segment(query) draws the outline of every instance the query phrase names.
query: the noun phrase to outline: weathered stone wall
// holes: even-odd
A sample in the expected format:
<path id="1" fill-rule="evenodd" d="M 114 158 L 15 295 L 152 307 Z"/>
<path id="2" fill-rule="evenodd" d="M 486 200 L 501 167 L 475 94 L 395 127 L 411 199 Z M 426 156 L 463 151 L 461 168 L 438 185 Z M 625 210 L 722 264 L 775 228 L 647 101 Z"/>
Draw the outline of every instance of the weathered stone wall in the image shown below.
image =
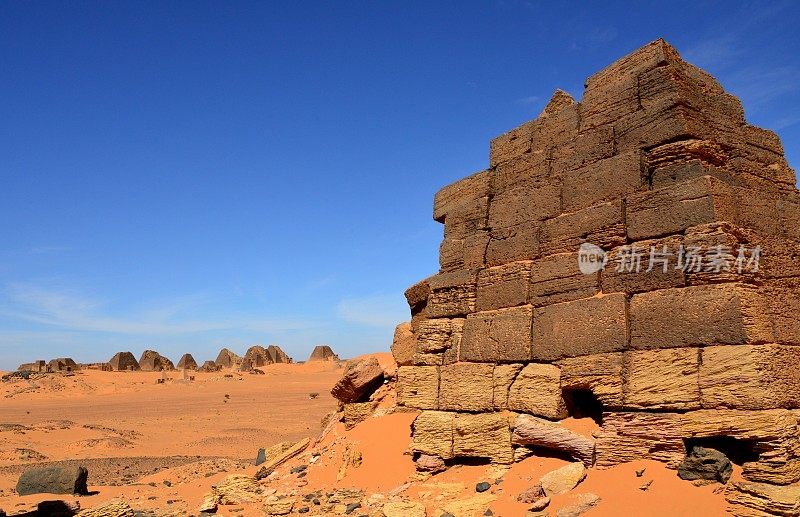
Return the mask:
<path id="1" fill-rule="evenodd" d="M 406 293 L 413 319 L 396 333 L 398 403 L 422 411 L 413 427 L 413 451 L 449 460 L 476 457 L 512 463 L 516 446 L 514 428 L 519 413 L 559 421 L 574 412 L 574 391 L 590 392 L 602 405 L 602 427 L 596 439 L 596 462 L 600 467 L 649 456 L 676 467 L 685 453 L 685 439 L 725 436 L 755 444 L 758 458 L 745 464 L 744 475 L 750 481 L 784 484 L 800 481 L 800 289 L 800 195 L 776 134 L 747 124 L 741 103 L 708 74 L 683 61 L 674 49 L 659 39 L 588 78 L 581 103 L 558 91 L 539 117 L 491 141 L 490 168 L 441 189 L 434 198 L 434 219 L 444 224 L 439 273 L 414 285 Z M 758 271 L 655 268 L 638 272 L 616 271 L 613 262 L 631 246 L 705 250 L 760 246 L 763 252 Z M 578 249 L 583 242 L 597 245 L 609 255 L 607 268 L 585 276 L 578 268 Z"/>

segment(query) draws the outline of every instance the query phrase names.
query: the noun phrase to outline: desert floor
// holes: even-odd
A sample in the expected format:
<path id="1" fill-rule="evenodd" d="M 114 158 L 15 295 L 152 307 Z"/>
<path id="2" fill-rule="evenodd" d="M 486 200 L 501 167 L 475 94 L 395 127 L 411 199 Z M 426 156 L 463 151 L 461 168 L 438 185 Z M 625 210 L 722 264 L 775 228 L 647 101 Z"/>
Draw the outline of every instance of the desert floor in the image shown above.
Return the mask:
<path id="1" fill-rule="evenodd" d="M 340 423 L 330 426 L 319 442 L 322 418 L 337 406 L 328 391 L 341 376 L 342 368 L 329 362 L 298 365 L 273 365 L 262 369 L 266 375 L 197 372 L 192 382 L 176 371 L 166 383 L 158 385 L 159 373 L 85 371 L 72 376 L 53 375 L 33 382 L 0 383 L 0 508 L 12 515 L 32 510 L 40 500 L 61 499 L 88 508 L 122 497 L 138 510 L 156 512 L 150 515 L 196 516 L 205 495 L 234 475 L 252 479 L 258 468 L 253 463 L 257 450 L 279 442 L 313 438 L 310 449 L 278 468 L 271 476 L 257 484 L 258 490 L 235 504 L 220 504 L 217 515 L 261 516 L 270 497 L 290 497 L 296 500 L 295 510 L 309 506 L 309 515 L 344 515 L 346 506 L 335 500 L 353 488 L 361 490 L 361 500 L 374 502 L 352 515 L 376 515 L 383 502 L 400 498 L 422 502 L 429 517 L 448 511 L 455 515 L 481 515 L 488 506 L 496 517 L 524 516 L 528 505 L 516 502 L 516 496 L 546 473 L 568 463 L 563 459 L 533 456 L 502 470 L 490 465 L 459 466 L 430 477 L 418 477 L 410 453 L 410 426 L 417 413 L 401 412 L 370 418 L 349 430 Z M 573 491 L 553 498 L 550 515 L 574 503 L 579 494 L 592 493 L 602 497 L 599 505 L 584 514 L 590 517 L 627 515 L 661 517 L 726 515 L 721 485 L 695 486 L 678 478 L 675 472 L 656 462 L 638 461 L 606 470 L 591 469 L 586 480 Z M 72 462 L 88 467 L 91 496 L 39 495 L 19 497 L 13 490 L 20 472 L 32 465 Z M 563 422 L 577 432 L 591 433 L 595 425 L 590 419 Z M 475 483 L 489 481 L 492 489 L 482 495 L 475 492 Z M 305 495 L 321 493 L 322 506 L 314 506 Z M 352 451 L 359 451 L 360 464 L 347 467 Z M 381 362 L 391 362 L 389 354 L 381 354 Z"/>
<path id="2" fill-rule="evenodd" d="M 30 506 L 27 501 L 39 501 L 43 497 L 18 498 L 12 491 L 19 473 L 31 466 L 71 460 L 89 468 L 89 484 L 93 486 L 126 485 L 163 470 L 203 460 L 206 471 L 227 470 L 253 463 L 259 447 L 319 435 L 321 419 L 337 406 L 329 391 L 341 375 L 341 367 L 336 363 L 319 362 L 303 364 L 278 364 L 262 368 L 264 375 L 244 374 L 227 370 L 216 373 L 195 372 L 193 381 L 185 380 L 182 372 L 169 372 L 163 385 L 156 382 L 163 374 L 154 372 L 111 372 L 85 370 L 69 375 L 53 374 L 35 380 L 0 383 L 0 508 L 9 511 Z"/>

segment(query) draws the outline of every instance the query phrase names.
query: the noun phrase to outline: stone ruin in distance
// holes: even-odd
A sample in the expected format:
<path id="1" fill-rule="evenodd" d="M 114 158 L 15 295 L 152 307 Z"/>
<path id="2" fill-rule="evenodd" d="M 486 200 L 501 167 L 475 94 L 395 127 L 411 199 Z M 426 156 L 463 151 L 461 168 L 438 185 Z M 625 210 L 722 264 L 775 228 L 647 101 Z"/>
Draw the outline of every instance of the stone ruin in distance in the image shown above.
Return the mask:
<path id="1" fill-rule="evenodd" d="M 786 161 L 776 133 L 747 124 L 741 103 L 709 74 L 688 63 L 667 43 L 658 39 L 587 79 L 581 103 L 558 91 L 541 115 L 490 142 L 490 168 L 441 189 L 435 196 L 433 217 L 444 226 L 439 273 L 406 290 L 413 320 L 398 330 L 392 349 L 398 364 L 398 401 L 402 406 L 422 410 L 413 425 L 412 451 L 450 461 L 478 458 L 509 464 L 529 442 L 521 438 L 520 425 L 589 414 L 602 424 L 584 461 L 602 468 L 637 459 L 655 459 L 676 468 L 692 444 L 708 443 L 740 458 L 746 481 L 780 485 L 800 482 L 800 200 L 794 172 Z M 635 245 L 642 249 L 732 249 L 730 270 L 647 269 L 647 252 L 640 272 L 615 270 L 615 261 Z M 594 274 L 581 274 L 577 254 L 582 243 L 595 244 L 607 253 L 607 266 Z M 758 270 L 734 268 L 739 246 L 762 249 Z"/>

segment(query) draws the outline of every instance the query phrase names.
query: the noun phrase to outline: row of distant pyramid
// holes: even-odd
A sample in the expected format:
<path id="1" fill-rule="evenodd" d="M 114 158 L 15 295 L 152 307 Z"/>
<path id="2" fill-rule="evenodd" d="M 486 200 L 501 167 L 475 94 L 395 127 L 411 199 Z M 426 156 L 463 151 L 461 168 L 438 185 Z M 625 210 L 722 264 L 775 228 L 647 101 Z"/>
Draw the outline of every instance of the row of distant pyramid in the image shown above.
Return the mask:
<path id="1" fill-rule="evenodd" d="M 86 367 L 93 367 L 111 371 L 168 371 L 177 369 L 215 371 L 226 368 L 248 371 L 260 367 L 272 364 L 295 362 L 277 345 L 270 345 L 266 347 L 255 345 L 248 348 L 243 358 L 227 348 L 221 349 L 215 360 L 205 361 L 201 367 L 190 353 L 185 353 L 176 364 L 168 358 L 153 350 L 145 350 L 138 361 L 130 351 L 117 352 L 107 363 L 92 365 L 80 365 L 70 358 L 58 358 L 48 362 L 41 360 L 20 365 L 18 369 L 38 372 L 55 371 L 71 371 Z M 318 345 L 313 349 L 308 361 L 340 361 L 329 345 Z"/>

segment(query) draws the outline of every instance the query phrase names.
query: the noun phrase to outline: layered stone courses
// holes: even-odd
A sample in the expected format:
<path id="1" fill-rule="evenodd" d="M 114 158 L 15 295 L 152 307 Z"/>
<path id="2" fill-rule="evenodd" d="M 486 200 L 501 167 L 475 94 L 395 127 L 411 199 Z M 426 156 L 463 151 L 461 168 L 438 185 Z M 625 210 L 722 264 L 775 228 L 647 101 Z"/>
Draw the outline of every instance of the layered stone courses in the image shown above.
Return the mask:
<path id="1" fill-rule="evenodd" d="M 588 78 L 581 103 L 558 91 L 539 117 L 491 140 L 489 168 L 441 189 L 434 198 L 434 219 L 444 224 L 439 273 L 406 291 L 412 314 L 410 333 L 404 335 L 398 379 L 398 403 L 421 411 L 413 427 L 412 451 L 449 460 L 477 457 L 512 463 L 515 449 L 526 444 L 512 438 L 519 414 L 556 421 L 576 413 L 575 402 L 588 396 L 601 405 L 602 425 L 594 443 L 596 465 L 606 466 L 641 458 L 658 459 L 676 468 L 686 453 L 686 440 L 723 438 L 753 449 L 742 470 L 749 483 L 800 484 L 800 226 L 800 194 L 776 133 L 747 124 L 740 101 L 726 92 L 712 76 L 686 62 L 665 42 L 658 39 Z M 761 246 L 763 255 L 758 271 L 615 270 L 613 261 L 631 245 L 650 248 Z M 602 247 L 611 261 L 603 271 L 583 275 L 578 268 L 578 246 L 587 242 Z M 581 461 L 592 462 L 586 443 L 581 442 Z"/>

